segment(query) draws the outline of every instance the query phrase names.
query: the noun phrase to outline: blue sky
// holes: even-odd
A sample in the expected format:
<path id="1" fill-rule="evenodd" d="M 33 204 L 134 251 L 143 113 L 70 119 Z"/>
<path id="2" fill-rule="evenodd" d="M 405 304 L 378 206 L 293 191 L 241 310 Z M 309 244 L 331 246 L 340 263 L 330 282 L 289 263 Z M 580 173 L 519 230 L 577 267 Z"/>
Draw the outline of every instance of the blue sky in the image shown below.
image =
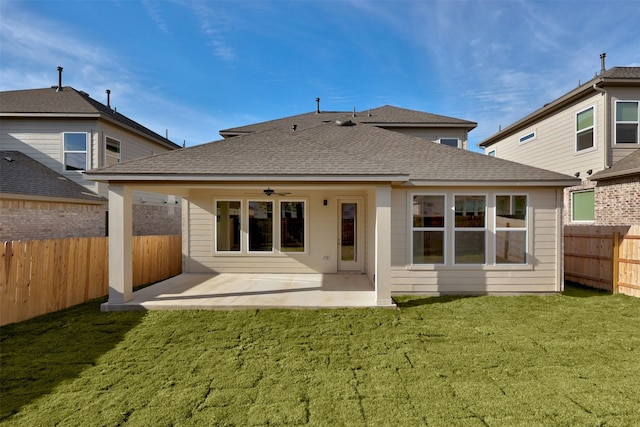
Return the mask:
<path id="1" fill-rule="evenodd" d="M 318 96 L 323 110 L 363 110 L 389 104 L 478 122 L 478 127 L 469 134 L 470 147 L 509 124 L 590 79 L 600 70 L 600 53 L 607 52 L 607 66 L 640 66 L 640 7 L 636 0 L 580 1 L 374 1 L 354 0 L 332 1 L 245 1 L 146 0 L 42 1 L 0 0 L 0 90 L 48 87 L 57 84 L 57 66 L 64 67 L 63 84 L 89 93 L 94 98 L 106 104 L 105 89 L 111 89 L 111 104 L 124 114 L 163 135 L 168 128 L 169 138 L 180 144 L 194 145 L 220 139 L 218 130 L 313 111 Z"/>

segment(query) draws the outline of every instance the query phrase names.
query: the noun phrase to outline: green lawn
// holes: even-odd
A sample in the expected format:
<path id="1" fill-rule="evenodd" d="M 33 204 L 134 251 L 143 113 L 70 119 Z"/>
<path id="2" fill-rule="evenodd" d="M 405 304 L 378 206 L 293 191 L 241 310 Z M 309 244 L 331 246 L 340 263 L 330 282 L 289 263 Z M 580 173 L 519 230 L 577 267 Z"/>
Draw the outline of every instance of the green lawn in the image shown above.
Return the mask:
<path id="1" fill-rule="evenodd" d="M 270 310 L 100 313 L 99 300 L 22 323 L 1 327 L 0 423 L 8 425 L 51 426 L 284 425 L 353 426 L 625 426 L 640 425 L 640 300 L 571 288 L 565 295 L 540 297 L 398 298 L 401 309 Z"/>

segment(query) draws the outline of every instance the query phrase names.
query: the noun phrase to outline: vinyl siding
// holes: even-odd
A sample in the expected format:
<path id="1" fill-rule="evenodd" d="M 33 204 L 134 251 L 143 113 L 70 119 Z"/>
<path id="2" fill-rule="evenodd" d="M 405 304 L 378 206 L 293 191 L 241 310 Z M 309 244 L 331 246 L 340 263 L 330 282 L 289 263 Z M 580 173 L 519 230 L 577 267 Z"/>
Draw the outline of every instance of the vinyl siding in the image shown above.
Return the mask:
<path id="1" fill-rule="evenodd" d="M 187 267 L 187 272 L 239 272 L 284 273 L 337 273 L 338 200 L 342 198 L 361 198 L 363 211 L 361 219 L 364 223 L 364 271 L 372 270 L 374 252 L 370 210 L 371 206 L 367 204 L 373 189 L 347 190 L 294 190 L 290 196 L 273 196 L 268 199 L 260 195 L 262 187 L 251 190 L 244 189 L 230 190 L 193 190 L 190 195 L 187 210 L 187 229 L 189 234 Z M 242 200 L 244 212 L 248 200 L 270 200 L 276 203 L 289 200 L 304 200 L 306 204 L 307 226 L 305 253 L 233 254 L 214 254 L 214 204 L 216 199 L 225 200 Z M 246 223 L 246 215 L 242 214 L 242 221 Z M 278 218 L 274 209 L 274 221 Z M 278 236 L 274 234 L 274 243 Z M 327 206 L 322 202 L 327 199 Z"/>
<path id="2" fill-rule="evenodd" d="M 559 290 L 558 265 L 558 220 L 557 195 L 555 189 L 512 188 L 477 192 L 488 196 L 487 200 L 489 213 L 487 218 L 489 235 L 487 255 L 490 259 L 494 248 L 492 240 L 494 230 L 493 213 L 493 202 L 495 194 L 527 194 L 530 214 L 528 234 L 529 244 L 529 263 L 525 266 L 498 266 L 489 264 L 484 266 L 459 266 L 451 265 L 453 250 L 451 241 L 453 236 L 450 221 L 445 236 L 448 264 L 441 266 L 411 266 L 410 239 L 410 218 L 407 210 L 411 194 L 423 192 L 438 194 L 446 194 L 448 206 L 454 194 L 472 194 L 477 193 L 463 188 L 454 189 L 444 188 L 426 188 L 394 191 L 392 221 L 392 293 L 396 295 L 401 294 L 440 294 L 463 293 L 475 294 L 490 293 L 555 292 Z"/>
<path id="3" fill-rule="evenodd" d="M 78 119 L 22 119 L 2 118 L 0 130 L 0 148 L 4 150 L 14 150 L 19 151 L 90 190 L 104 197 L 108 197 L 108 188 L 106 184 L 84 180 L 80 171 L 65 171 L 63 165 L 63 157 L 62 134 L 66 132 L 84 132 L 89 135 L 90 145 L 88 152 L 90 167 L 95 168 L 104 166 L 105 135 L 121 141 L 121 162 L 158 153 L 169 151 L 169 149 L 133 133 L 106 122 L 93 119 L 82 120 Z M 143 197 L 150 205 L 163 205 L 167 197 L 152 193 L 135 192 L 134 197 L 134 203 L 142 203 Z"/>
<path id="4" fill-rule="evenodd" d="M 599 93 L 578 102 L 563 110 L 513 134 L 505 139 L 485 148 L 485 152 L 496 150 L 497 157 L 569 175 L 573 175 L 579 171 L 584 178 L 587 170 L 599 171 L 604 168 L 605 152 L 605 97 Z M 595 149 L 576 152 L 576 114 L 594 105 L 595 119 Z M 536 132 L 536 138 L 523 143 L 518 142 L 521 137 L 532 132 Z"/>

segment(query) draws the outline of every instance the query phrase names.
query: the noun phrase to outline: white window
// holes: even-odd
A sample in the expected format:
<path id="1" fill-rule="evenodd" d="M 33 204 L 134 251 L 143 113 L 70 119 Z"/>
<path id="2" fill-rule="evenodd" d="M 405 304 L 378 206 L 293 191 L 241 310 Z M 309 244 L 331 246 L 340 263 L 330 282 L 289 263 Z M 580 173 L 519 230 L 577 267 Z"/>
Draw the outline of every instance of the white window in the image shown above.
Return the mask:
<path id="1" fill-rule="evenodd" d="M 522 143 L 530 142 L 531 141 L 536 139 L 536 133 L 537 132 L 533 131 L 519 138 L 519 142 Z"/>
<path id="2" fill-rule="evenodd" d="M 63 153 L 64 171 L 82 171 L 87 170 L 88 152 L 88 142 L 87 133 L 67 132 L 69 133 L 63 133 Z"/>
<path id="3" fill-rule="evenodd" d="M 242 252 L 241 234 L 242 226 L 241 220 L 242 216 L 242 202 L 238 200 L 219 200 L 215 202 L 216 209 L 215 242 L 215 252 Z"/>
<path id="4" fill-rule="evenodd" d="M 489 158 L 490 157 L 496 157 L 496 151 L 495 149 L 490 151 L 488 153 Z"/>
<path id="5" fill-rule="evenodd" d="M 249 201 L 248 204 L 248 232 L 249 244 L 248 248 L 249 252 L 273 252 L 274 221 L 273 220 L 273 201 Z"/>
<path id="6" fill-rule="evenodd" d="M 459 139 L 457 138 L 440 138 L 439 141 L 440 144 L 449 146 L 457 148 L 459 148 L 460 144 L 459 143 Z"/>
<path id="7" fill-rule="evenodd" d="M 482 195 L 456 195 L 454 205 L 455 218 L 454 229 L 454 264 L 486 264 L 486 196 Z"/>
<path id="8" fill-rule="evenodd" d="M 306 225 L 305 220 L 306 216 L 305 209 L 305 203 L 302 201 L 280 201 L 280 252 L 305 252 L 305 231 Z"/>
<path id="9" fill-rule="evenodd" d="M 121 143 L 117 140 L 107 136 L 105 139 L 105 155 L 104 166 L 110 166 L 121 162 Z"/>
<path id="10" fill-rule="evenodd" d="M 526 195 L 496 195 L 495 204 L 495 264 L 527 264 L 528 231 L 527 208 L 528 204 Z"/>
<path id="11" fill-rule="evenodd" d="M 594 130 L 595 126 L 595 111 L 594 107 L 590 107 L 582 111 L 581 111 L 576 114 L 576 152 L 578 152 L 591 149 L 595 147 L 595 134 Z"/>
<path id="12" fill-rule="evenodd" d="M 571 193 L 572 199 L 572 204 L 571 217 L 573 222 L 593 222 L 595 219 L 595 197 L 594 190 L 586 190 L 584 191 L 575 191 Z"/>
<path id="13" fill-rule="evenodd" d="M 446 199 L 444 195 L 414 195 L 412 199 L 412 264 L 445 264 L 445 227 Z"/>
<path id="14" fill-rule="evenodd" d="M 615 132 L 615 144 L 638 144 L 640 140 L 639 130 L 640 114 L 639 101 L 616 101 L 616 111 L 615 115 L 616 119 Z"/>

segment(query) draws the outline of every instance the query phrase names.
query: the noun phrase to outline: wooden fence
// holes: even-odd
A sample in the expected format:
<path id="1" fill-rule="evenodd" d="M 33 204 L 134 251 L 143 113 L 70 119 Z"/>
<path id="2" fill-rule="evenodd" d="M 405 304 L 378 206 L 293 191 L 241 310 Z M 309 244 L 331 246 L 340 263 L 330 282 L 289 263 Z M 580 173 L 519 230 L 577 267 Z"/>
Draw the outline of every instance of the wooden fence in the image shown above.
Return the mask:
<path id="1" fill-rule="evenodd" d="M 2 242 L 0 257 L 0 325 L 21 321 L 40 315 L 53 312 L 97 298 L 108 294 L 108 237 L 89 237 L 81 238 Z M 181 250 L 181 235 L 165 235 L 163 236 L 133 236 L 133 285 L 137 286 L 154 282 L 174 276 L 182 272 Z"/>
<path id="2" fill-rule="evenodd" d="M 640 226 L 627 227 L 605 226 L 566 226 L 564 232 L 564 256 L 565 280 L 600 289 L 640 297 Z"/>

